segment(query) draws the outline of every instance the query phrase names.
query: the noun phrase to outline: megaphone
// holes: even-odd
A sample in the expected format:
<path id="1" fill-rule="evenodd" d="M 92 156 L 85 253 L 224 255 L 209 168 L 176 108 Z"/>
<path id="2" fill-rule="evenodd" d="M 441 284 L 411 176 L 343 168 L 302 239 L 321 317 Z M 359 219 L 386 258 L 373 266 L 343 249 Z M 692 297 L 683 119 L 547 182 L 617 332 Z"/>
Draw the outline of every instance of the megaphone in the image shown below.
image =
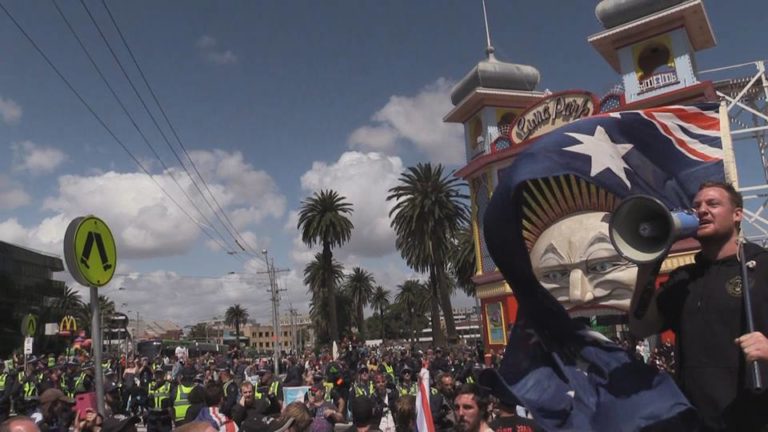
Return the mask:
<path id="1" fill-rule="evenodd" d="M 609 225 L 609 234 L 611 242 L 620 255 L 630 261 L 638 264 L 654 262 L 668 253 L 673 243 L 677 240 L 694 236 L 698 228 L 699 220 L 693 209 L 671 211 L 660 201 L 654 197 L 643 195 L 636 195 L 624 199 L 617 209 L 612 213 Z"/>

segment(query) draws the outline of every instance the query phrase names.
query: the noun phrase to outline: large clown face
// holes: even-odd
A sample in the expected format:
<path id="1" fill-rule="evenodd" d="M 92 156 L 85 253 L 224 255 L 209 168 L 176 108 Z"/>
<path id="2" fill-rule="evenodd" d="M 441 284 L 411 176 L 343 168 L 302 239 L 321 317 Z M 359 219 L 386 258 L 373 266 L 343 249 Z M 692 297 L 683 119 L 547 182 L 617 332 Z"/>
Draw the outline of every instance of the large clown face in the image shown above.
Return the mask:
<path id="1" fill-rule="evenodd" d="M 530 255 L 534 272 L 541 284 L 574 316 L 608 315 L 627 312 L 633 291 L 637 273 L 637 267 L 619 256 L 610 241 L 608 233 L 609 214 L 604 212 L 588 212 L 574 214 L 556 222 L 541 234 L 531 250 Z"/>

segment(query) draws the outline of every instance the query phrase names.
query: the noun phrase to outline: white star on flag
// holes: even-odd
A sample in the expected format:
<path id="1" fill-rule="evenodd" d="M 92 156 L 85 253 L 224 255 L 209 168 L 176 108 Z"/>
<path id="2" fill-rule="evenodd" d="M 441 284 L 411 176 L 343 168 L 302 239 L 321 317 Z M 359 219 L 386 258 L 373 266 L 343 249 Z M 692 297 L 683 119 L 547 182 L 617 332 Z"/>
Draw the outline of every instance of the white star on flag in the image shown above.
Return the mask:
<path id="1" fill-rule="evenodd" d="M 631 186 L 626 174 L 625 169 L 631 170 L 622 157 L 633 148 L 633 144 L 624 144 L 614 143 L 610 138 L 602 126 L 597 126 L 594 135 L 583 134 L 579 133 L 566 133 L 564 134 L 577 139 L 582 143 L 567 148 L 563 148 L 563 150 L 574 152 L 590 156 L 591 160 L 591 167 L 590 176 L 593 177 L 599 173 L 607 169 L 611 171 L 623 181 L 629 190 Z"/>

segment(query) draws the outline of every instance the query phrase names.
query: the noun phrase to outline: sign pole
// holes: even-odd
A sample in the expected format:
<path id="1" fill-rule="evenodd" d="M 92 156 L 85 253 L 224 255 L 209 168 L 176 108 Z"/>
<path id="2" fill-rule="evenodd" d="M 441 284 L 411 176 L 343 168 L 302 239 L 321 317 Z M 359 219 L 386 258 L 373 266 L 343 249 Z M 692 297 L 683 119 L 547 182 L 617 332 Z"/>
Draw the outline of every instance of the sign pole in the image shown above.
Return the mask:
<path id="1" fill-rule="evenodd" d="M 104 379 L 102 367 L 102 340 L 98 288 L 107 285 L 113 277 L 117 263 L 117 252 L 114 237 L 105 222 L 92 215 L 74 218 L 68 226 L 64 238 L 64 255 L 68 270 L 76 281 L 82 285 L 90 288 L 90 295 L 92 320 L 91 324 L 96 393 L 97 399 L 97 410 L 103 417 L 105 413 L 104 396 Z"/>
<path id="2" fill-rule="evenodd" d="M 90 286 L 90 295 L 92 319 L 91 328 L 92 326 L 93 359 L 94 363 L 97 406 L 98 412 L 103 416 L 105 415 L 104 396 L 104 379 L 102 367 L 102 339 L 100 321 L 100 311 L 98 295 L 98 291 L 96 287 Z"/>

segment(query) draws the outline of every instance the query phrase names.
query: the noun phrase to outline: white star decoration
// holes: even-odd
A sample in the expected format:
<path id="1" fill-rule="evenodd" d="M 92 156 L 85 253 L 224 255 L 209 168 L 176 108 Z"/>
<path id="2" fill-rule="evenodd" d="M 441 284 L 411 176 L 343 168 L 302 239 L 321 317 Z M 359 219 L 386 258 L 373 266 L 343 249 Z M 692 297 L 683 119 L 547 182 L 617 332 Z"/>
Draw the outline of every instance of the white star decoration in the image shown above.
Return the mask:
<path id="1" fill-rule="evenodd" d="M 611 171 L 623 181 L 629 190 L 631 186 L 626 174 L 625 170 L 631 170 L 622 157 L 633 148 L 633 144 L 619 144 L 612 141 L 602 126 L 597 126 L 594 136 L 585 134 L 575 133 L 566 133 L 566 135 L 573 137 L 582 143 L 562 149 L 564 150 L 591 156 L 591 165 L 590 176 L 593 177 L 599 173 L 607 169 Z"/>

